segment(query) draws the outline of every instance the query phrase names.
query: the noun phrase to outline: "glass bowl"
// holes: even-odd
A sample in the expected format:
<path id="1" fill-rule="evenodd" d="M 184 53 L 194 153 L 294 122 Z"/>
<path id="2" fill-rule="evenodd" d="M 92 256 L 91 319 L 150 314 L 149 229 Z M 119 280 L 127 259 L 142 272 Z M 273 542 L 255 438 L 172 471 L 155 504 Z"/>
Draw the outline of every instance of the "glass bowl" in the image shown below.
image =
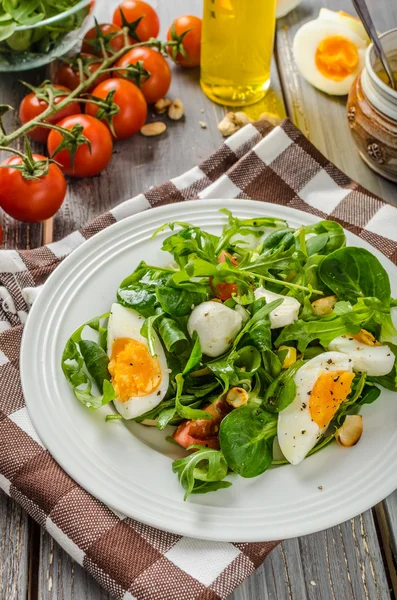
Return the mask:
<path id="1" fill-rule="evenodd" d="M 85 28 L 90 11 L 92 0 L 81 0 L 76 5 L 65 11 L 34 24 L 17 27 L 11 37 L 6 40 L 0 42 L 0 72 L 24 71 L 44 65 L 50 62 L 55 58 L 69 52 L 77 43 L 82 32 Z"/>

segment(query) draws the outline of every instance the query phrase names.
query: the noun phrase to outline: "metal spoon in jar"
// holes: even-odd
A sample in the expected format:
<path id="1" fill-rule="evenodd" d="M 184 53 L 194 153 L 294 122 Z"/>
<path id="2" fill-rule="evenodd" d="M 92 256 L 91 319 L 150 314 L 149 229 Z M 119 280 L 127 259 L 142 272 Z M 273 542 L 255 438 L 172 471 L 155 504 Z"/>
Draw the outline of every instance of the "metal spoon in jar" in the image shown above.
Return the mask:
<path id="1" fill-rule="evenodd" d="M 393 90 L 397 90 L 396 82 L 389 62 L 381 44 L 375 27 L 366 4 L 365 0 L 352 0 L 354 6 L 362 22 L 364 27 L 374 46 L 376 52 L 380 60 L 389 79 L 390 86 Z"/>

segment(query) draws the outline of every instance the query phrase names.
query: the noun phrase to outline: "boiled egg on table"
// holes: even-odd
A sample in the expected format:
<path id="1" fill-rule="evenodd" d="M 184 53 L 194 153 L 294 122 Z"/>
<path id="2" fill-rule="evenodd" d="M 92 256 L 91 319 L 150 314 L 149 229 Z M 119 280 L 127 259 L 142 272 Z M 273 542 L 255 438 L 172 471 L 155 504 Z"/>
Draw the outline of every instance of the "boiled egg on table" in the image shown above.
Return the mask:
<path id="1" fill-rule="evenodd" d="M 285 16 L 291 12 L 293 10 L 300 4 L 301 0 L 277 0 L 276 11 L 276 19 L 281 18 Z"/>
<path id="2" fill-rule="evenodd" d="M 364 66 L 365 52 L 368 44 L 367 40 L 357 33 L 357 28 L 347 26 L 348 18 L 343 16 L 328 18 L 324 17 L 318 18 L 304 24 L 296 33 L 293 44 L 293 52 L 296 65 L 302 76 L 315 87 L 324 92 L 334 95 L 346 95 L 349 91 L 351 85 Z"/>
<path id="3" fill-rule="evenodd" d="M 340 352 L 326 352 L 306 362 L 295 374 L 296 394 L 294 399 L 290 405 L 279 413 L 277 438 L 280 448 L 286 459 L 293 465 L 299 464 L 316 444 L 319 438 L 324 434 L 340 405 L 349 395 L 354 377 L 352 362 L 347 354 Z"/>
<path id="4" fill-rule="evenodd" d="M 203 354 L 212 357 L 217 357 L 223 354 L 229 350 L 234 340 L 242 328 L 244 319 L 240 313 L 230 308 L 219 302 L 213 301 L 206 301 L 195 307 L 189 317 L 187 325 L 188 331 L 190 336 L 197 332 Z"/>
<path id="5" fill-rule="evenodd" d="M 298 315 L 300 308 L 300 304 L 298 300 L 292 297 L 281 295 L 267 290 L 263 287 L 259 287 L 254 291 L 255 299 L 265 298 L 267 303 L 283 298 L 284 299 L 281 305 L 272 311 L 270 313 L 270 319 L 271 329 L 273 329 L 286 326 L 298 319 Z"/>
<path id="6" fill-rule="evenodd" d="M 383 345 L 375 339 L 373 335 L 365 330 L 361 330 L 357 335 L 343 335 L 334 339 L 328 346 L 329 350 L 333 350 L 346 353 L 351 358 L 354 372 L 365 372 L 370 376 L 382 376 L 386 375 L 392 370 L 395 361 L 395 357 L 391 349 L 387 345 Z"/>
<path id="7" fill-rule="evenodd" d="M 166 394 L 169 383 L 169 372 L 163 347 L 155 333 L 154 347 L 156 355 L 151 357 L 146 338 L 142 336 L 140 331 L 145 319 L 133 309 L 126 308 L 117 303 L 112 304 L 108 325 L 108 354 L 110 361 L 108 366 L 112 384 L 118 397 L 113 402 L 116 409 L 124 419 L 133 419 L 147 412 L 159 404 Z"/>

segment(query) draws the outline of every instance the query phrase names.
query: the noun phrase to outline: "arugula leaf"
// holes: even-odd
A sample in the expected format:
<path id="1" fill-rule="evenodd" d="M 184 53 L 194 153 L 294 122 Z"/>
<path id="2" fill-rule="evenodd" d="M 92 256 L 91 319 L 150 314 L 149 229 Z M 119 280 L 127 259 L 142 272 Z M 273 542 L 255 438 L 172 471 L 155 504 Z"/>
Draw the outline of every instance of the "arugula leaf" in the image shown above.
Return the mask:
<path id="1" fill-rule="evenodd" d="M 281 298 L 266 304 L 264 299 L 261 299 L 262 306 L 254 313 L 250 319 L 245 325 L 235 339 L 233 345 L 234 350 L 238 345 L 243 336 L 251 330 L 256 324 L 261 322 L 267 315 L 283 303 L 283 299 Z"/>
<path id="2" fill-rule="evenodd" d="M 272 462 L 272 444 L 277 431 L 277 416 L 255 407 L 246 405 L 229 413 L 221 422 L 219 436 L 221 449 L 229 466 L 233 471 L 246 478 L 256 477 L 266 471 Z"/>
<path id="3" fill-rule="evenodd" d="M 267 228 L 286 227 L 286 222 L 280 219 L 264 217 L 242 220 L 234 216 L 227 208 L 218 211 L 228 215 L 228 222 L 224 227 L 215 251 L 217 257 L 221 251 L 229 246 L 231 238 L 237 234 L 239 234 L 243 237 L 249 234 L 253 235 L 259 238 L 263 235 Z"/>
<path id="4" fill-rule="evenodd" d="M 174 461 L 172 465 L 173 472 L 177 474 L 180 482 L 185 491 L 184 501 L 193 493 L 207 493 L 222 488 L 230 487 L 232 483 L 221 481 L 227 476 L 228 470 L 228 466 L 224 457 L 221 451 L 216 450 L 194 445 L 187 449 L 195 449 L 196 451 L 186 457 Z"/>
<path id="5" fill-rule="evenodd" d="M 188 406 L 184 406 L 181 401 L 181 397 L 184 385 L 184 379 L 182 374 L 178 374 L 175 379 L 177 386 L 177 392 L 175 398 L 175 408 L 176 412 L 181 418 L 189 420 L 212 420 L 212 415 L 206 411 L 200 410 L 195 409 Z"/>
<path id="6" fill-rule="evenodd" d="M 345 247 L 337 250 L 324 258 L 319 267 L 319 275 L 321 279 L 336 295 L 339 299 L 348 301 L 354 303 L 361 297 L 377 297 L 384 305 L 389 306 L 391 291 L 389 278 L 387 273 L 379 261 L 372 253 L 365 249 L 353 247 Z"/>

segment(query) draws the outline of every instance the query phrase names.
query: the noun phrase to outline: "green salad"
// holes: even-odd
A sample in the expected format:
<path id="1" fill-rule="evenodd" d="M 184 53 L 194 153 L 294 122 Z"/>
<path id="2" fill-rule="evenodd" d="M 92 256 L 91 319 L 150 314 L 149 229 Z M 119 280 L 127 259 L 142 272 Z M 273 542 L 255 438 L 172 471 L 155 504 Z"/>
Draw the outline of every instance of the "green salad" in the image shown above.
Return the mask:
<path id="1" fill-rule="evenodd" d="M 67 33 L 80 27 L 89 9 L 88 5 L 65 17 L 39 27 L 40 23 L 50 18 L 55 17 L 79 4 L 81 0 L 0 0 L 0 55 L 4 58 L 17 52 L 38 53 L 47 53 L 56 45 L 57 41 Z M 19 26 L 25 28 L 18 30 Z"/>
<path id="2" fill-rule="evenodd" d="M 396 355 L 397 334 L 392 318 L 393 301 L 388 274 L 377 258 L 366 249 L 346 245 L 344 230 L 336 221 L 322 221 L 295 229 L 278 218 L 237 219 L 227 208 L 221 211 L 228 217 L 220 237 L 181 221 L 166 224 L 155 233 L 171 230 L 161 246 L 165 254 L 163 266 L 141 263 L 121 283 L 109 312 L 82 325 L 68 340 L 62 358 L 62 369 L 77 399 L 92 411 L 112 401 L 117 412 L 106 416 L 106 421 L 133 419 L 144 426 L 157 427 L 172 442 L 186 449 L 186 455 L 171 464 L 187 496 L 191 494 L 205 493 L 232 486 L 233 473 L 245 478 L 257 477 L 274 465 L 297 464 L 335 440 L 347 448 L 357 443 L 364 428 L 360 408 L 377 400 L 383 387 L 397 392 Z"/>

